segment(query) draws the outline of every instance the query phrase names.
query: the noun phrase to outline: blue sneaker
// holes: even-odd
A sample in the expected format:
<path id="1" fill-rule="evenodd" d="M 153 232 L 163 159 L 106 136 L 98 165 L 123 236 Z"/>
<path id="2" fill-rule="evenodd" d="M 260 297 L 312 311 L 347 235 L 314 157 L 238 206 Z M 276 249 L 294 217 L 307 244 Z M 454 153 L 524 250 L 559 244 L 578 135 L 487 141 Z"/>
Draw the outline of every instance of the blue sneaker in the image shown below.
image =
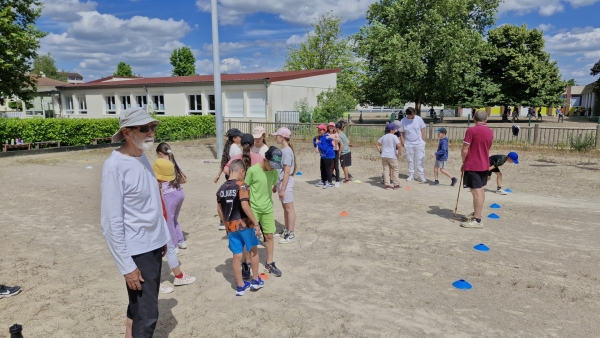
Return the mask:
<path id="1" fill-rule="evenodd" d="M 264 281 L 259 277 L 258 276 L 258 280 L 252 280 L 251 283 L 251 289 L 254 290 L 258 290 L 264 287 Z"/>
<path id="2" fill-rule="evenodd" d="M 242 264 L 242 278 L 246 280 L 246 279 L 250 279 L 251 277 L 250 265 L 244 262 Z"/>
<path id="3" fill-rule="evenodd" d="M 244 284 L 244 286 L 240 287 L 241 286 L 237 286 L 236 296 L 243 296 L 246 290 L 250 288 L 251 284 L 249 282 L 245 281 Z"/>

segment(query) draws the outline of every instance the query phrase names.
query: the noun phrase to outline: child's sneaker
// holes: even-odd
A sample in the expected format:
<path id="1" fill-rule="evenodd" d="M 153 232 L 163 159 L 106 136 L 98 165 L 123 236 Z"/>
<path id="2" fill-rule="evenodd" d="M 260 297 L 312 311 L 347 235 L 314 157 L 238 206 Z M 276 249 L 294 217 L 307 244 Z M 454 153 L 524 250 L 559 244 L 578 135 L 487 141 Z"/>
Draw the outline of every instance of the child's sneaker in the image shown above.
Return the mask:
<path id="1" fill-rule="evenodd" d="M 244 284 L 244 286 L 237 286 L 236 292 L 236 296 L 243 296 L 246 290 L 250 288 L 251 286 L 250 282 L 245 281 Z"/>
<path id="2" fill-rule="evenodd" d="M 264 287 L 264 282 L 259 276 L 257 280 L 252 280 L 251 283 L 251 289 L 255 291 L 260 289 Z"/>
<path id="3" fill-rule="evenodd" d="M 340 182 L 336 182 L 335 184 L 335 188 L 339 188 L 340 186 Z"/>
<path id="4" fill-rule="evenodd" d="M 322 187 L 326 184 L 325 183 L 324 181 L 320 181 L 316 184 L 314 185 L 317 187 Z"/>
<path id="5" fill-rule="evenodd" d="M 10 286 L 0 285 L 0 298 L 6 298 L 11 297 L 18 294 L 21 290 L 20 286 L 8 287 Z"/>
<path id="6" fill-rule="evenodd" d="M 226 230 L 226 227 L 225 226 L 221 221 L 219 225 L 219 230 Z"/>
<path id="7" fill-rule="evenodd" d="M 385 190 L 390 190 L 388 189 L 393 188 L 389 185 L 385 185 Z"/>
<path id="8" fill-rule="evenodd" d="M 500 189 L 498 190 L 496 190 L 496 194 L 504 195 L 508 195 L 507 194 L 504 190 Z"/>
<path id="9" fill-rule="evenodd" d="M 275 266 L 275 262 L 271 262 L 273 263 L 267 264 L 265 266 L 265 271 L 274 275 L 279 278 L 282 274 L 282 272 Z"/>
<path id="10" fill-rule="evenodd" d="M 399 185 L 395 185 L 393 189 L 396 190 L 401 189 L 401 186 Z"/>
<path id="11" fill-rule="evenodd" d="M 349 173 L 348 175 L 350 180 L 354 179 L 353 178 L 353 176 Z"/>
<path id="12" fill-rule="evenodd" d="M 330 183 L 326 183 L 323 187 L 323 189 L 328 189 L 333 187 L 334 186 Z"/>
<path id="13" fill-rule="evenodd" d="M 187 244 L 184 242 L 186 241 L 179 243 L 178 242 L 178 247 L 181 249 L 187 249 Z"/>
<path id="14" fill-rule="evenodd" d="M 279 241 L 279 244 L 287 244 L 295 242 L 295 234 L 293 233 L 288 233 L 284 238 Z"/>
<path id="15" fill-rule="evenodd" d="M 280 233 L 274 234 L 274 237 L 283 238 L 285 238 L 289 232 L 288 230 L 284 228 Z"/>
<path id="16" fill-rule="evenodd" d="M 424 177 L 420 177 L 418 181 L 423 184 L 427 183 L 427 181 Z"/>
<path id="17" fill-rule="evenodd" d="M 242 278 L 245 279 L 250 279 L 251 277 L 251 273 L 250 266 L 248 263 L 244 262 L 242 264 Z"/>
<path id="18" fill-rule="evenodd" d="M 439 185 L 439 180 L 435 180 L 433 184 L 434 185 Z"/>
<path id="19" fill-rule="evenodd" d="M 453 177 L 451 180 L 451 186 L 455 186 L 458 181 L 457 178 Z"/>
<path id="20" fill-rule="evenodd" d="M 174 289 L 171 287 L 164 285 L 161 282 L 159 289 L 159 293 L 168 294 L 168 293 L 172 293 Z"/>
<path id="21" fill-rule="evenodd" d="M 181 286 L 191 284 L 195 282 L 197 278 L 189 276 L 186 274 L 184 272 L 182 278 L 175 278 L 174 281 L 174 286 Z"/>

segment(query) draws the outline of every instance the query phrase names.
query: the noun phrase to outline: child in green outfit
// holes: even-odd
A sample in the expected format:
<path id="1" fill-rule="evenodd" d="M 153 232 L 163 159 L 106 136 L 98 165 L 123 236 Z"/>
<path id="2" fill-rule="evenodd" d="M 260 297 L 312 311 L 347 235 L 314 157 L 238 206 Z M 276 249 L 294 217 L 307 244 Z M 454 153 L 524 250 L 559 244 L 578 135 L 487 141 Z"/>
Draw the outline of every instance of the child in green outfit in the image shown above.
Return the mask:
<path id="1" fill-rule="evenodd" d="M 267 255 L 267 260 L 265 267 L 266 271 L 278 277 L 282 275 L 281 271 L 276 267 L 273 261 L 274 241 L 273 235 L 276 230 L 274 215 L 274 210 L 272 198 L 272 194 L 276 192 L 276 187 L 278 180 L 278 173 L 275 169 L 283 169 L 282 162 L 282 151 L 272 145 L 266 153 L 263 161 L 252 166 L 247 170 L 246 175 L 245 182 L 250 188 L 250 205 L 253 213 L 259 222 L 263 233 Z"/>

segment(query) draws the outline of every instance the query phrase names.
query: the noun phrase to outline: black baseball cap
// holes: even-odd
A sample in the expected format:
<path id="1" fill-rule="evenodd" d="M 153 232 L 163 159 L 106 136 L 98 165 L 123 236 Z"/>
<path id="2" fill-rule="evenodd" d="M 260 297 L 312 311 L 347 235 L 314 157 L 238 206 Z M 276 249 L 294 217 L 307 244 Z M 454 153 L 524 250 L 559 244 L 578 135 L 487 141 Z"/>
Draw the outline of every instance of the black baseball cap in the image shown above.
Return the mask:
<path id="1" fill-rule="evenodd" d="M 442 127 L 439 128 L 435 131 L 438 133 L 448 134 L 447 133 L 447 132 L 446 128 Z"/>
<path id="2" fill-rule="evenodd" d="M 271 146 L 265 154 L 265 158 L 269 161 L 270 166 L 274 169 L 283 169 L 282 160 L 282 151 L 278 148 L 274 146 Z"/>
<path id="3" fill-rule="evenodd" d="M 243 134 L 240 130 L 236 128 L 232 128 L 227 131 L 227 136 L 230 137 L 237 137 L 237 136 L 241 137 Z"/>
<path id="4" fill-rule="evenodd" d="M 243 134 L 241 137 L 241 144 L 248 144 L 252 146 L 254 143 L 254 136 L 251 134 Z"/>

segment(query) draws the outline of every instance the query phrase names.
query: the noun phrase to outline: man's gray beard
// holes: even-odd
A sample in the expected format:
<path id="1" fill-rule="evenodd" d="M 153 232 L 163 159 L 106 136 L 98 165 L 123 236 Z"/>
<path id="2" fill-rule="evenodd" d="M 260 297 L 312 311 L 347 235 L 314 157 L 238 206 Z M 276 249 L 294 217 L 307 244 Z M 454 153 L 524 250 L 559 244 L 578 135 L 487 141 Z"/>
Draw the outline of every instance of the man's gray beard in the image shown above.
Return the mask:
<path id="1" fill-rule="evenodd" d="M 135 140 L 134 143 L 136 146 L 144 152 L 148 151 L 152 149 L 154 144 L 152 138 L 152 142 L 145 142 L 145 140 L 143 139 L 141 140 Z"/>

